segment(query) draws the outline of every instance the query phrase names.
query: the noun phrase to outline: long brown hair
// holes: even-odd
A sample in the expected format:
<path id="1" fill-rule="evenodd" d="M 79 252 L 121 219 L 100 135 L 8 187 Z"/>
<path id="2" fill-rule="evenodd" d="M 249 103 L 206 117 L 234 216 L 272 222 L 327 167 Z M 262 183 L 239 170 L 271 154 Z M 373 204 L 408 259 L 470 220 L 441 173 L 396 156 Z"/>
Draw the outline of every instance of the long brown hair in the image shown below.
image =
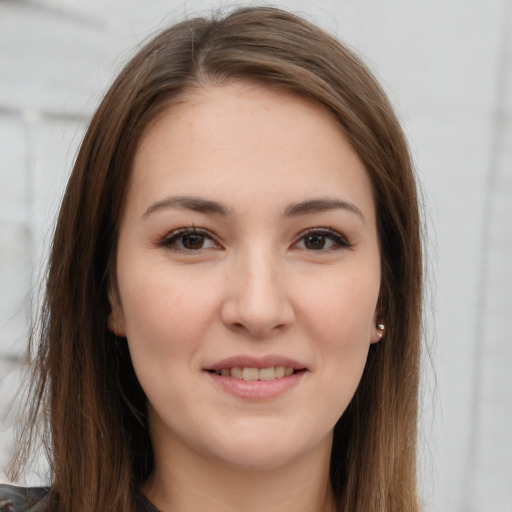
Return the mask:
<path id="1" fill-rule="evenodd" d="M 117 233 L 133 157 L 144 131 L 166 108 L 183 99 L 191 88 L 237 80 L 249 80 L 308 96 L 333 113 L 364 164 L 373 185 L 381 250 L 382 281 L 378 308 L 387 325 L 384 340 L 371 346 L 363 378 L 351 403 L 335 427 L 331 461 L 331 479 L 341 512 L 417 512 L 416 453 L 422 269 L 419 217 L 415 181 L 404 136 L 387 98 L 362 62 L 343 45 L 305 20 L 275 8 L 239 8 L 222 19 L 189 19 L 162 32 L 139 51 L 118 76 L 95 113 L 82 144 L 64 196 L 53 241 L 40 327 L 33 339 L 36 352 L 31 407 L 26 433 L 29 444 L 32 421 L 41 413 L 48 427 L 46 436 L 53 480 L 51 489 L 41 509 L 65 512 L 92 510 L 134 511 L 136 491 L 152 470 L 153 458 L 147 426 L 145 396 L 134 374 L 126 344 L 107 330 L 108 292 L 115 280 L 115 258 Z"/>

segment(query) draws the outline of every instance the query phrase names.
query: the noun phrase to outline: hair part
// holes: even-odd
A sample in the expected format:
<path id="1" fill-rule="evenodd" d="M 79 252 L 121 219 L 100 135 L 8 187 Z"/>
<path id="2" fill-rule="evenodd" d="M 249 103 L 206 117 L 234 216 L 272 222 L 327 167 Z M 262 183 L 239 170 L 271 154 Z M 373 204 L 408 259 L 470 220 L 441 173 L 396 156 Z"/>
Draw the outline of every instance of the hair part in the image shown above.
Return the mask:
<path id="1" fill-rule="evenodd" d="M 333 114 L 368 171 L 375 197 L 382 275 L 378 312 L 387 325 L 384 340 L 371 346 L 363 377 L 350 405 L 335 427 L 331 463 L 331 480 L 341 512 L 413 512 L 419 510 L 416 486 L 416 451 L 420 337 L 422 265 L 419 210 L 415 182 L 405 138 L 388 99 L 366 67 L 352 52 L 320 29 L 298 17 L 274 8 L 240 8 L 223 18 L 187 20 L 169 28 L 145 45 L 120 73 L 94 114 L 80 149 L 63 200 L 51 250 L 45 304 L 41 313 L 41 329 L 32 338 L 36 347 L 30 422 L 41 412 L 48 427 L 46 439 L 53 478 L 52 489 L 41 509 L 62 512 L 113 509 L 126 512 L 135 510 L 135 492 L 153 469 L 153 457 L 146 416 L 146 399 L 134 373 L 126 343 L 107 330 L 108 294 L 116 289 L 115 266 L 117 236 L 134 155 L 146 130 L 162 113 L 184 101 L 193 89 L 242 80 L 290 91 L 312 99 Z M 33 424 L 27 423 L 26 438 L 29 445 Z"/>

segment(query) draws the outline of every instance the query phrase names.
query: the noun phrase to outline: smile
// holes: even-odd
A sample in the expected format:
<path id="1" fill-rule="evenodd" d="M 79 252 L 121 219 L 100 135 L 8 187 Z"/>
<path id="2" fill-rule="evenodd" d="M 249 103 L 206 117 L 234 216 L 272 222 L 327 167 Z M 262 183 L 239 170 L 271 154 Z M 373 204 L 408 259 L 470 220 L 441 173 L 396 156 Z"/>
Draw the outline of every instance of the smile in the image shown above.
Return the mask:
<path id="1" fill-rule="evenodd" d="M 254 401 L 273 399 L 283 395 L 297 386 L 309 372 L 308 368 L 301 362 L 279 355 L 269 355 L 261 357 L 255 357 L 248 355 L 237 355 L 212 364 L 205 367 L 204 371 L 218 388 L 240 399 Z"/>
<path id="2" fill-rule="evenodd" d="M 272 366 L 263 368 L 247 367 L 240 367 L 224 368 L 211 371 L 217 375 L 227 377 L 231 377 L 248 381 L 259 380 L 268 381 L 292 375 L 295 371 L 293 368 L 284 366 Z"/>

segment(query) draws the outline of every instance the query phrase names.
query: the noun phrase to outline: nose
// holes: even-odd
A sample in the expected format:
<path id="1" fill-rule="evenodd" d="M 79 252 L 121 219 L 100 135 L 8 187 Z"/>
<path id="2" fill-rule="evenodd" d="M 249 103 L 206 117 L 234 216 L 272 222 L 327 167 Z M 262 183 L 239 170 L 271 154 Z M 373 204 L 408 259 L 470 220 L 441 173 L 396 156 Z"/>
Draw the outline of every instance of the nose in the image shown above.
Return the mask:
<path id="1" fill-rule="evenodd" d="M 225 326 L 231 330 L 243 331 L 257 338 L 263 338 L 270 337 L 284 330 L 294 322 L 295 315 L 289 295 L 284 274 L 283 264 L 279 260 L 279 256 L 274 255 L 269 251 L 262 250 L 256 251 L 247 251 L 235 257 L 229 269 L 227 291 L 221 310 L 221 317 Z"/>

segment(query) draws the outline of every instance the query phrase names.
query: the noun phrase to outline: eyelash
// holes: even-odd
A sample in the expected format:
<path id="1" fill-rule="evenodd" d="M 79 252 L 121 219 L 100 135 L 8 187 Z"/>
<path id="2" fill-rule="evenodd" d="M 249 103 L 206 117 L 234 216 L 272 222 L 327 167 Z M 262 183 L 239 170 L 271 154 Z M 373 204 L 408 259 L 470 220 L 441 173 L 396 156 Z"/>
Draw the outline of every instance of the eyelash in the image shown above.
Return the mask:
<path id="1" fill-rule="evenodd" d="M 182 238 L 188 235 L 198 235 L 211 240 L 215 245 L 219 246 L 219 245 L 215 238 L 206 231 L 201 229 L 195 228 L 183 228 L 172 232 L 166 236 L 160 241 L 158 245 L 178 252 L 187 253 L 197 253 L 206 248 L 202 247 L 197 249 L 181 248 L 176 245 Z"/>
<path id="2" fill-rule="evenodd" d="M 196 254 L 200 251 L 215 248 L 213 247 L 200 247 L 196 249 L 185 248 L 176 246 L 179 241 L 183 242 L 183 237 L 190 235 L 198 235 L 204 238 L 201 240 L 210 239 L 219 249 L 220 245 L 215 238 L 205 230 L 196 228 L 183 228 L 172 232 L 163 238 L 157 245 L 164 247 L 177 252 L 192 254 Z M 352 246 L 341 234 L 334 230 L 321 228 L 311 228 L 302 233 L 298 239 L 292 246 L 296 246 L 308 237 L 316 237 L 333 242 L 333 246 L 328 248 L 321 247 L 320 249 L 309 249 L 305 246 L 303 250 L 310 252 L 324 252 L 351 248 Z"/>
<path id="3" fill-rule="evenodd" d="M 330 229 L 316 228 L 312 228 L 307 230 L 301 234 L 299 240 L 293 245 L 296 245 L 307 237 L 315 236 L 330 240 L 333 242 L 334 246 L 326 249 L 322 247 L 322 248 L 317 250 L 313 249 L 308 249 L 312 252 L 323 252 L 336 250 L 343 249 L 348 249 L 353 246 L 337 231 Z M 307 248 L 304 250 L 308 250 Z"/>

